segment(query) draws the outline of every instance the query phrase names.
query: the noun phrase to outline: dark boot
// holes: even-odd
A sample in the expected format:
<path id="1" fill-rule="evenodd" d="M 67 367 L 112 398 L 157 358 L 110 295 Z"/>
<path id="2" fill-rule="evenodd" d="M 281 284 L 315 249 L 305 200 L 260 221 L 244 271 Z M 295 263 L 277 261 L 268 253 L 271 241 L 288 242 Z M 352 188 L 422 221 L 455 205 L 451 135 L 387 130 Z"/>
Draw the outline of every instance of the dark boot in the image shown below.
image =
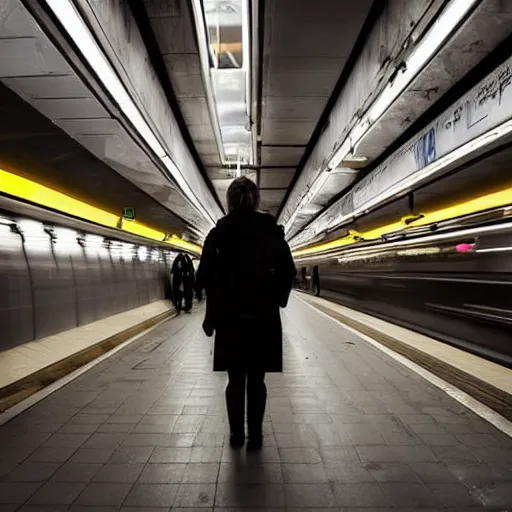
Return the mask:
<path id="1" fill-rule="evenodd" d="M 262 447 L 263 437 L 262 425 L 266 406 L 267 390 L 264 382 L 265 374 L 262 372 L 249 372 L 247 379 L 248 424 L 249 438 L 247 450 L 257 450 Z"/>
<path id="2" fill-rule="evenodd" d="M 233 447 L 241 447 L 245 442 L 245 430 L 244 425 L 245 421 L 245 386 L 246 376 L 245 372 L 235 371 L 228 371 L 229 381 L 226 390 L 226 401 L 228 417 L 230 428 L 230 445 Z"/>

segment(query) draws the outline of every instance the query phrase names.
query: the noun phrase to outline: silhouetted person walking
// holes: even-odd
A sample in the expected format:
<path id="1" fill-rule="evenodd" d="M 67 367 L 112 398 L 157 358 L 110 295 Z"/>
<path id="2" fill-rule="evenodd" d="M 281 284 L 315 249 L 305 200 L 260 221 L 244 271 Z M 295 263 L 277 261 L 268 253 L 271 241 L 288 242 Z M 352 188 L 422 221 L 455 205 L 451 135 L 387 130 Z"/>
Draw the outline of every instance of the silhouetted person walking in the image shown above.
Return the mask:
<path id="1" fill-rule="evenodd" d="M 313 268 L 312 276 L 314 293 L 317 297 L 320 296 L 320 281 L 319 270 L 317 265 L 316 264 Z"/>
<path id="2" fill-rule="evenodd" d="M 174 261 L 172 267 L 172 289 L 174 304 L 179 314 L 183 306 L 183 298 L 185 303 L 185 311 L 188 312 L 191 310 L 193 301 L 193 293 L 195 285 L 195 273 L 192 261 L 188 255 L 179 252 Z"/>
<path id="3" fill-rule="evenodd" d="M 290 250 L 284 238 L 284 232 L 271 215 L 258 212 L 259 192 L 255 184 L 247 178 L 237 178 L 230 186 L 227 193 L 229 214 L 218 222 L 206 238 L 197 277 L 198 290 L 205 289 L 207 298 L 207 310 L 203 327 L 209 337 L 215 330 L 214 371 L 227 371 L 229 380 L 226 390 L 226 401 L 231 434 L 230 441 L 232 447 L 241 447 L 245 441 L 245 396 L 247 391 L 248 450 L 261 448 L 263 438 L 262 427 L 267 395 L 264 380 L 266 372 L 281 372 L 283 363 L 282 346 L 282 332 L 279 308 L 286 306 L 296 272 Z"/>
<path id="4" fill-rule="evenodd" d="M 193 298 L 195 286 L 195 271 L 192 260 L 188 254 L 184 254 L 185 263 L 183 277 L 184 289 L 184 293 L 185 311 L 189 313 L 192 308 L 193 302 Z"/>

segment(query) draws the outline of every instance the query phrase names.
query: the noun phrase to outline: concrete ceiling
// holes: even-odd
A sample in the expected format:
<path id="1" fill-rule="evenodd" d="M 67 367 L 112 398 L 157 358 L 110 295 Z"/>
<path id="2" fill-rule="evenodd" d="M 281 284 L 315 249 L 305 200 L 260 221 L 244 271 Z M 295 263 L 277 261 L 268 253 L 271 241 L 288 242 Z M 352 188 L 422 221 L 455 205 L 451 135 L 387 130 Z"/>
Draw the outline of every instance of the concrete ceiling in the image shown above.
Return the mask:
<path id="1" fill-rule="evenodd" d="M 384 87 L 402 55 L 402 47 L 414 31 L 436 15 L 443 1 L 429 3 L 398 0 L 378 4 L 379 0 L 318 0 L 311 2 L 292 0 L 251 0 L 262 10 L 255 26 L 260 30 L 258 119 L 253 119 L 259 131 L 257 163 L 243 172 L 261 188 L 261 208 L 276 215 L 281 211 L 279 221 L 286 224 L 299 200 L 307 196 L 327 161 L 378 91 Z M 80 145 L 84 152 L 75 169 L 83 169 L 82 160 L 91 165 L 90 174 L 45 172 L 61 185 L 93 197 L 118 209 L 130 194 L 143 210 L 147 207 L 148 217 L 179 231 L 187 225 L 208 229 L 200 213 L 192 208 L 177 185 L 165 175 L 157 161 L 118 110 L 116 103 L 101 87 L 101 79 L 89 71 L 63 35 L 32 19 L 25 5 L 39 5 L 36 0 L 3 0 L 0 10 L 0 81 L 39 112 L 40 117 L 53 122 L 56 140 L 66 134 L 75 140 L 69 151 L 78 154 Z M 204 176 L 225 207 L 225 192 L 237 171 L 221 166 L 203 78 L 191 0 L 74 0 L 83 10 L 99 43 L 140 108 L 186 171 L 195 176 L 191 186 L 200 189 L 205 187 Z M 476 38 L 474 27 L 501 20 L 473 60 L 465 59 L 456 74 L 450 66 L 450 79 L 422 103 L 402 95 L 417 111 L 407 117 L 408 126 L 510 32 L 500 0 L 485 0 L 439 56 L 458 56 L 468 33 Z M 332 172 L 314 198 L 302 203 L 292 229 L 301 230 L 356 178 L 343 172 Z M 399 134 L 378 128 L 373 144 L 376 156 L 394 142 Z M 101 183 L 114 183 L 114 177 L 134 187 L 123 194 L 107 193 Z M 66 162 L 66 155 L 45 154 L 50 148 L 40 144 L 32 151 L 53 162 Z M 214 201 L 210 193 L 201 195 L 201 205 L 212 206 Z M 397 101 L 394 127 L 405 106 Z M 416 81 L 430 83 L 431 76 L 422 71 Z M 383 12 L 375 8 L 386 4 Z M 364 34 L 364 49 L 359 45 Z"/>
<path id="2" fill-rule="evenodd" d="M 362 0 L 355 2 L 324 0 L 301 2 L 294 0 L 266 0 L 265 5 L 265 14 L 263 64 L 263 88 L 261 129 L 262 133 L 260 183 L 270 183 L 272 190 L 262 189 L 262 205 L 276 215 L 288 187 L 329 98 L 353 48 L 372 4 L 371 0 Z"/>
<path id="3" fill-rule="evenodd" d="M 221 200 L 224 200 L 222 177 L 219 182 L 215 176 L 215 170 L 220 168 L 221 164 L 208 108 L 205 89 L 201 72 L 201 65 L 192 12 L 189 0 L 144 0 L 144 6 L 151 26 L 152 34 L 143 34 L 147 44 L 153 36 L 156 40 L 160 54 L 158 58 L 163 60 L 173 92 L 195 148 Z"/>
<path id="4" fill-rule="evenodd" d="M 315 2 L 299 2 L 295 0 L 267 0 L 260 3 L 264 8 L 262 66 L 261 131 L 260 162 L 249 176 L 259 184 L 261 192 L 261 208 L 276 215 L 321 115 L 358 37 L 373 1 L 344 2 L 336 0 L 319 0 Z M 208 107 L 203 79 L 192 11 L 189 0 L 143 0 L 153 34 L 143 34 L 147 40 L 155 38 L 175 96 L 194 145 L 221 202 L 225 205 L 225 190 L 235 175 L 234 170 L 222 168 Z"/>
<path id="5" fill-rule="evenodd" d="M 188 225 L 196 226 L 202 223 L 178 191 L 156 167 L 154 162 L 121 118 L 114 103 L 104 94 L 98 81 L 83 67 L 80 59 L 53 25 L 35 19 L 19 0 L 5 0 L 0 11 L 0 43 L 1 81 L 29 105 L 38 111 L 38 115 L 54 123 L 55 138 L 71 136 L 74 151 L 84 148 L 82 160 L 87 163 L 88 173 L 59 173 L 57 166 L 45 170 L 44 144 L 31 149 L 34 163 L 41 156 L 40 172 L 42 180 L 114 209 L 120 209 L 128 199 L 142 212 L 147 207 L 156 223 L 181 232 Z M 245 172 L 261 189 L 261 209 L 277 214 L 300 161 L 358 37 L 372 1 L 362 0 L 355 4 L 333 0 L 319 0 L 313 5 L 292 0 L 268 0 L 259 2 L 262 9 L 261 94 L 260 144 L 258 164 Z M 195 154 L 224 206 L 225 192 L 235 174 L 234 170 L 222 167 L 207 104 L 190 0 L 134 0 L 129 3 L 109 4 L 112 16 L 134 16 L 153 67 L 157 56 L 167 76 L 159 78 L 163 89 L 168 88 L 176 104 L 170 104 L 184 122 L 179 128 L 187 134 L 191 152 Z M 125 189 L 126 179 L 142 192 L 138 200 L 133 194 L 115 194 L 104 187 L 105 180 L 113 184 L 117 177 L 122 184 L 112 189 L 117 192 Z M 112 39 L 110 51 L 121 42 L 121 33 L 111 32 L 115 26 L 97 18 L 102 29 L 101 38 Z M 134 5 L 140 7 L 147 18 L 149 31 L 145 33 L 135 14 Z M 95 0 L 83 0 L 80 4 L 90 15 L 100 3 Z M 133 35 L 131 55 L 141 52 Z M 151 54 L 151 38 L 156 45 L 158 55 Z M 24 117 L 28 119 L 32 114 L 26 107 Z M 27 169 L 27 175 L 38 179 L 38 172 L 31 174 Z"/>

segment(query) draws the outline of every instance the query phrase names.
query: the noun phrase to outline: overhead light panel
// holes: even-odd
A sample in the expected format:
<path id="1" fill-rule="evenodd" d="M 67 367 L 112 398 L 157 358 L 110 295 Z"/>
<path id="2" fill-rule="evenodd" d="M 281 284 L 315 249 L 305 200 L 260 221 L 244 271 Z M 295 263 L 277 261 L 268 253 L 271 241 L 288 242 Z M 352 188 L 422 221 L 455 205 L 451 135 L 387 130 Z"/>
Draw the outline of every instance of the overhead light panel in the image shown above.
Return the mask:
<path id="1" fill-rule="evenodd" d="M 252 90 L 249 6 L 248 0 L 192 0 L 193 8 L 204 82 L 208 104 L 222 165 L 235 165 L 240 162 L 243 166 L 255 164 L 253 125 L 251 120 Z"/>
<path id="2" fill-rule="evenodd" d="M 304 207 L 304 206 L 313 201 L 323 188 L 330 175 L 335 174 L 353 175 L 357 174 L 357 171 L 347 166 L 341 166 L 343 167 L 327 168 L 320 172 L 311 186 L 301 198 L 285 225 L 285 232 L 288 233 L 300 212 Z"/>
<path id="3" fill-rule="evenodd" d="M 179 171 L 173 160 L 167 155 L 162 158 L 162 162 L 166 168 L 176 180 L 179 186 L 183 191 L 187 197 L 195 196 L 194 194 L 188 182 L 187 182 Z M 211 215 L 198 200 L 194 205 L 196 208 L 203 216 L 208 222 L 211 228 L 215 225 L 215 221 Z"/>
<path id="4" fill-rule="evenodd" d="M 348 168 L 357 169 L 365 167 L 368 163 L 368 159 L 363 156 L 357 156 L 354 152 L 355 147 L 370 128 L 402 93 L 407 86 L 428 62 L 440 49 L 457 28 L 474 6 L 478 0 L 451 0 L 443 10 L 425 36 L 419 41 L 407 60 L 403 71 L 399 72 L 393 81 L 388 84 L 371 105 L 365 115 L 352 129 L 341 145 L 334 153 L 326 166 L 330 169 L 335 169 L 341 166 Z M 285 225 L 285 230 L 288 232 L 299 212 L 297 211 L 304 205 L 300 202 Z M 347 219 L 340 219 L 339 224 Z"/>
<path id="5" fill-rule="evenodd" d="M 363 168 L 368 165 L 369 161 L 367 157 L 355 157 L 346 156 L 341 162 L 342 166 L 346 168 L 353 169 L 358 169 Z"/>
<path id="6" fill-rule="evenodd" d="M 327 165 L 329 169 L 334 169 L 340 166 L 342 161 L 348 156 L 351 151 L 351 144 L 350 139 L 351 138 L 347 137 L 341 146 L 337 149 Z"/>
<path id="7" fill-rule="evenodd" d="M 439 50 L 456 29 L 479 0 L 451 0 L 438 17 L 424 37 L 419 41 L 405 63 L 405 69 L 399 73 L 394 80 L 390 82 L 370 108 L 366 115 L 368 124 L 373 124 L 388 108 L 420 71 Z"/>

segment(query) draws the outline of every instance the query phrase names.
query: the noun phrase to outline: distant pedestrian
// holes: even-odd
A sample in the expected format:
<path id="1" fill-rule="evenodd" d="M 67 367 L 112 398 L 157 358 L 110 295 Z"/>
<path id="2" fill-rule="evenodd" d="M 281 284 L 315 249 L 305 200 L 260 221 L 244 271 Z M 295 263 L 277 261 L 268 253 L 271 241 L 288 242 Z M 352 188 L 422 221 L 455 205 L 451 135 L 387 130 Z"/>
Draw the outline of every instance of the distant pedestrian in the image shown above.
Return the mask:
<path id="1" fill-rule="evenodd" d="M 173 299 L 174 304 L 178 313 L 179 313 L 184 309 L 187 313 L 192 309 L 193 299 L 193 293 L 195 286 L 195 273 L 191 257 L 183 253 L 179 253 L 176 257 L 172 265 L 171 276 Z M 183 309 L 183 301 L 185 303 Z"/>
<path id="2" fill-rule="evenodd" d="M 319 270 L 317 265 L 316 264 L 313 268 L 312 276 L 313 284 L 313 288 L 314 292 L 317 297 L 320 296 L 320 281 Z"/>
<path id="3" fill-rule="evenodd" d="M 195 271 L 192 260 L 188 254 L 184 255 L 185 262 L 183 276 L 184 299 L 185 305 L 185 312 L 190 312 L 192 308 L 193 304 L 193 300 L 195 285 Z"/>

